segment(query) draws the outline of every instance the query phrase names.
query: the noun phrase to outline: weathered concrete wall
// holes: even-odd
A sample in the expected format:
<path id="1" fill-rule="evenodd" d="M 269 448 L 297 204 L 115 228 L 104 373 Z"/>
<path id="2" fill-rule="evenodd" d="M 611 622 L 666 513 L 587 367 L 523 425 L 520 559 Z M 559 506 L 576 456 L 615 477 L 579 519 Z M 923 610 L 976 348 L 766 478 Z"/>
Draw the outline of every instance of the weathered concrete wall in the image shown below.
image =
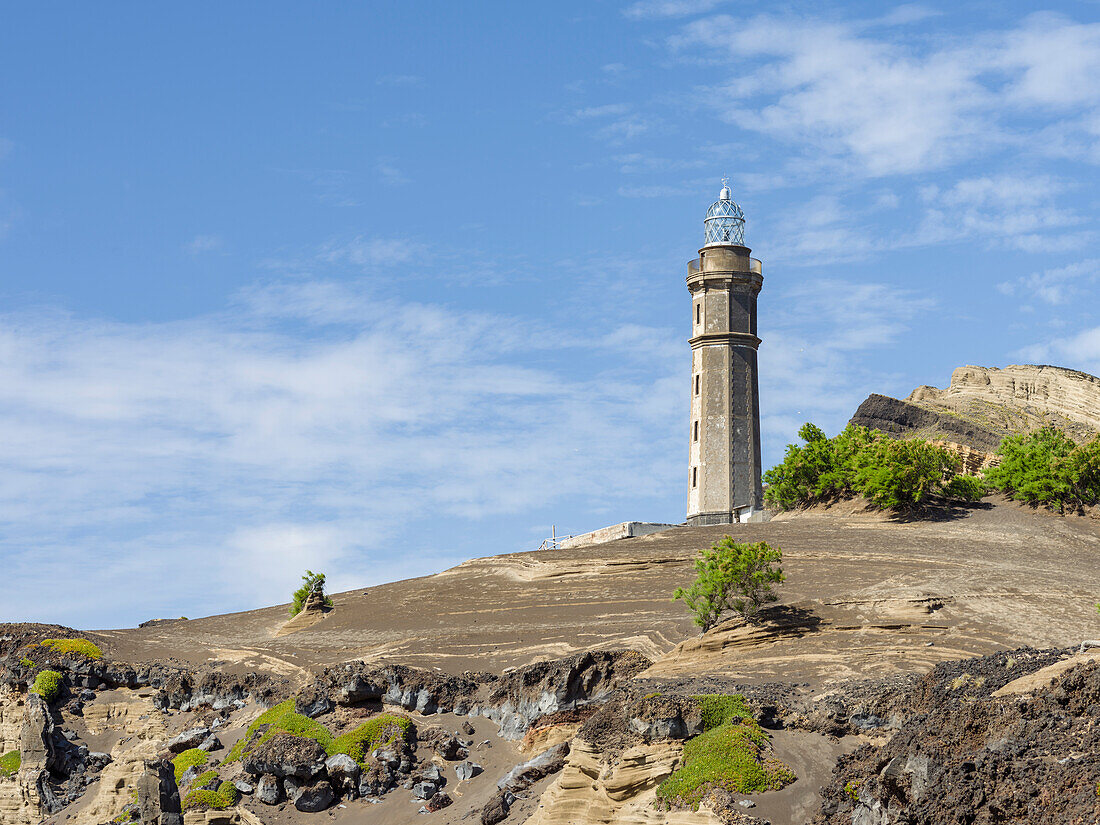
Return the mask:
<path id="1" fill-rule="evenodd" d="M 679 525 L 658 523 L 626 522 L 610 526 L 559 541 L 559 546 L 563 549 L 601 543 L 626 538 L 637 537 L 665 531 Z"/>

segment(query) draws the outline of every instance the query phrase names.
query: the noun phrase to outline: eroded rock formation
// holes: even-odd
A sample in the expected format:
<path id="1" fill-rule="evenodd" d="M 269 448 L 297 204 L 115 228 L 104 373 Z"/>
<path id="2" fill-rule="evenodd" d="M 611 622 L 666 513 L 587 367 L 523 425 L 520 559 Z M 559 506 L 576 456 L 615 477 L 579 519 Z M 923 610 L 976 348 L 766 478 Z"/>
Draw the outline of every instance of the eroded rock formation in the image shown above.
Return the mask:
<path id="1" fill-rule="evenodd" d="M 956 368 L 946 389 L 924 386 L 918 387 L 904 400 L 872 393 L 860 406 L 850 422 L 874 428 L 896 437 L 917 436 L 934 440 L 958 452 L 970 471 L 988 467 L 992 454 L 1005 436 L 1033 430 L 1045 426 L 1057 426 L 1079 442 L 1100 433 L 1100 379 L 1085 373 L 1051 366 L 1013 365 L 1002 369 L 971 366 Z"/>

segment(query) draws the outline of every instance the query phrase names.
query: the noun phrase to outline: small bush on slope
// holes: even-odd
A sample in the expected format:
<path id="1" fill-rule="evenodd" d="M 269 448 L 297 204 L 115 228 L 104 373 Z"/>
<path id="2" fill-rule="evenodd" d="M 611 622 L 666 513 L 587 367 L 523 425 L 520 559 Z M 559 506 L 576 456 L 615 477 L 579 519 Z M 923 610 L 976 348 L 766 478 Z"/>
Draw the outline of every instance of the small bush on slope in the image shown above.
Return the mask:
<path id="1" fill-rule="evenodd" d="M 324 595 L 325 573 L 315 573 L 308 570 L 302 578 L 303 584 L 292 594 L 292 601 L 289 611 L 291 617 L 298 615 L 304 608 L 308 596 L 315 588 L 319 588 L 324 598 L 324 605 L 330 608 L 333 604 L 331 599 Z"/>
<path id="2" fill-rule="evenodd" d="M 780 789 L 796 779 L 790 768 L 777 760 L 762 756 L 770 740 L 768 734 L 755 722 L 743 697 L 735 694 L 731 696 L 705 695 L 692 697 L 701 704 L 704 732 L 685 743 L 682 765 L 658 787 L 656 794 L 658 804 L 667 810 L 677 807 L 688 807 L 695 811 L 710 790 L 721 788 L 738 794 Z"/>
<path id="3" fill-rule="evenodd" d="M 707 550 L 702 550 L 694 563 L 698 578 L 688 589 L 678 588 L 673 595 L 674 600 L 683 600 L 695 616 L 694 620 L 704 633 L 716 624 L 724 612 L 733 611 L 751 620 L 763 604 L 778 600 L 771 586 L 785 581 L 785 576 L 778 565 L 782 559 L 781 550 L 762 542 L 752 544 L 735 542 L 728 534 Z"/>
<path id="4" fill-rule="evenodd" d="M 35 680 L 30 689 L 31 692 L 39 695 L 48 703 L 53 702 L 60 694 L 62 682 L 62 676 L 59 672 L 51 670 L 43 670 L 37 674 Z"/>
<path id="5" fill-rule="evenodd" d="M 1100 503 L 1100 436 L 1083 445 L 1078 445 L 1056 428 L 1044 428 L 1027 434 L 1005 437 L 997 451 L 1001 459 L 1000 463 L 986 471 L 985 477 L 990 486 L 1003 492 L 1010 498 L 1062 510 Z"/>

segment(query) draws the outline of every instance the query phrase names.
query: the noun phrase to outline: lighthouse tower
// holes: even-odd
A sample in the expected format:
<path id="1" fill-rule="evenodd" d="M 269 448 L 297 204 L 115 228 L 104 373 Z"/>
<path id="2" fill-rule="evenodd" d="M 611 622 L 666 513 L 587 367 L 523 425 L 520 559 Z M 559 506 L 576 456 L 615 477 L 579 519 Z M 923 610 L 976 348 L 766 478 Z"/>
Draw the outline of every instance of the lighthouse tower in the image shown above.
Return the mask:
<path id="1" fill-rule="evenodd" d="M 697 258 L 688 263 L 687 285 L 692 297 L 692 338 L 691 405 L 687 525 L 729 524 L 744 521 L 762 507 L 761 452 L 757 352 L 760 340 L 757 336 L 757 297 L 762 287 L 762 262 L 751 257 L 744 237 L 745 221 L 742 209 L 733 199 L 726 178 L 718 200 L 708 209 L 705 220 L 705 242 Z"/>

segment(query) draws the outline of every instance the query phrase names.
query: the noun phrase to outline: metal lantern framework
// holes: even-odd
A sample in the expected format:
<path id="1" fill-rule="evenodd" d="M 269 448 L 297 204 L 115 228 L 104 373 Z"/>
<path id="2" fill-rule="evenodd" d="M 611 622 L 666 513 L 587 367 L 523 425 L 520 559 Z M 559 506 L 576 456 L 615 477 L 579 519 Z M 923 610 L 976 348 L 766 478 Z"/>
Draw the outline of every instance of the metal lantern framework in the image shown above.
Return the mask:
<path id="1" fill-rule="evenodd" d="M 705 217 L 705 246 L 720 245 L 732 245 L 745 246 L 745 218 L 741 208 L 732 198 L 732 194 L 728 184 L 728 179 L 724 178 L 719 200 L 712 204 Z"/>

